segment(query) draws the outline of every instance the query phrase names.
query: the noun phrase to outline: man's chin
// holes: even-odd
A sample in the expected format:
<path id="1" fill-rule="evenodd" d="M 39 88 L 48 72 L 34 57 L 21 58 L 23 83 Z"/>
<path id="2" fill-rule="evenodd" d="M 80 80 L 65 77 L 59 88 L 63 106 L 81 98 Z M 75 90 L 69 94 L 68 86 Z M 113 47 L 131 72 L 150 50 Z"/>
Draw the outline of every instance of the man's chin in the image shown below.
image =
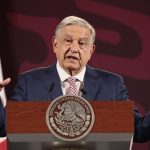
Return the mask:
<path id="1" fill-rule="evenodd" d="M 76 71 L 81 70 L 78 68 L 81 68 L 77 65 L 73 64 L 65 64 L 64 67 L 64 69 L 70 71 L 68 72 L 72 71 Z"/>
<path id="2" fill-rule="evenodd" d="M 80 69 L 77 67 L 72 66 L 68 66 L 67 68 L 66 66 L 66 69 L 72 71 L 70 70 L 75 71 Z"/>

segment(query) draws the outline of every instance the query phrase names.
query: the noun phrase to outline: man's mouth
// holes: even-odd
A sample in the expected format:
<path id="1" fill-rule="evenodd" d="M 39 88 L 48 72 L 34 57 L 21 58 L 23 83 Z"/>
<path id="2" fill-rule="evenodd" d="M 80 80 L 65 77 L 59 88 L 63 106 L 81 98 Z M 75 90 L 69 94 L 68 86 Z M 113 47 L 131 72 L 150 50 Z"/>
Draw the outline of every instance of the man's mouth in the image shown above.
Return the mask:
<path id="1" fill-rule="evenodd" d="M 67 59 L 72 60 L 79 60 L 77 57 L 73 56 L 66 56 Z"/>

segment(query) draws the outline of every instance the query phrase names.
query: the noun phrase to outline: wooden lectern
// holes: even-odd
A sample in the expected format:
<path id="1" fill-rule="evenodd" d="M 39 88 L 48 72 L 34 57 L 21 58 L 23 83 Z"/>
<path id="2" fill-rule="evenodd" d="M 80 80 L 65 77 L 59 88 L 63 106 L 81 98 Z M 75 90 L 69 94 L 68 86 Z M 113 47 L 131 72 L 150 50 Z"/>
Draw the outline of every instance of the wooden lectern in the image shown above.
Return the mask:
<path id="1" fill-rule="evenodd" d="M 8 101 L 6 110 L 7 114 L 7 128 L 8 146 L 8 150 L 78 150 L 76 149 L 83 150 L 131 150 L 134 132 L 134 119 L 133 106 L 133 102 L 129 101 L 90 101 L 95 113 L 95 122 L 93 127 L 90 133 L 86 137 L 79 141 L 73 142 L 68 142 L 62 141 L 58 139 L 51 134 L 47 126 L 46 121 L 46 111 L 51 101 L 31 102 L 12 102 Z"/>

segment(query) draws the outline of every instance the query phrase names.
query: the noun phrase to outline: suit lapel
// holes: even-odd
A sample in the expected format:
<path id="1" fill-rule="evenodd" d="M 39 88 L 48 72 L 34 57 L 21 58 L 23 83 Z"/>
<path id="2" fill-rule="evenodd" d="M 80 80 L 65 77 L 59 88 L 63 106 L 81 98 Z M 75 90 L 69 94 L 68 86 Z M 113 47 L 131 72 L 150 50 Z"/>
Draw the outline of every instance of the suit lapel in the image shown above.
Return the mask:
<path id="1" fill-rule="evenodd" d="M 84 81 L 84 87 L 85 93 L 83 93 L 82 97 L 88 100 L 93 100 L 97 97 L 96 96 L 98 89 L 100 92 L 101 79 L 94 69 L 88 66 L 87 65 Z"/>
<path id="2" fill-rule="evenodd" d="M 57 98 L 57 97 L 62 95 L 62 92 L 60 80 L 58 73 L 57 74 L 56 64 L 53 65 L 49 68 L 45 74 L 44 78 L 43 82 L 44 80 L 44 84 L 45 84 L 47 89 L 49 93 L 49 99 L 52 100 L 56 98 Z"/>
<path id="3" fill-rule="evenodd" d="M 86 92 L 83 92 L 82 97 L 88 100 L 93 100 L 97 97 L 96 96 L 98 90 L 100 91 L 101 82 L 101 78 L 99 78 L 99 74 L 97 74 L 95 70 L 87 65 L 84 81 L 84 91 Z M 63 95 L 61 87 L 61 82 L 58 73 L 57 74 L 56 64 L 55 64 L 50 67 L 49 67 L 44 76 L 43 80 L 46 87 L 49 93 L 49 99 L 52 100 L 58 97 L 59 96 Z"/>

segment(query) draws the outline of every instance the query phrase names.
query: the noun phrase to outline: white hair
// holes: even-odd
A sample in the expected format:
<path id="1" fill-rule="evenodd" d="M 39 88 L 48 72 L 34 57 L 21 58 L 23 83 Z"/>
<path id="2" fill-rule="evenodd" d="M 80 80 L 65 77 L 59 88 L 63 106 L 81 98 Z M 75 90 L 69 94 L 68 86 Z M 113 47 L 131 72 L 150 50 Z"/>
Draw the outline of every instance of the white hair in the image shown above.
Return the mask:
<path id="1" fill-rule="evenodd" d="M 66 26 L 71 25 L 77 25 L 88 28 L 89 29 L 91 33 L 92 43 L 96 42 L 95 41 L 96 34 L 95 30 L 91 24 L 85 20 L 81 18 L 74 16 L 69 16 L 65 18 L 57 25 L 55 32 L 55 35 L 58 36 L 60 31 L 60 29 L 61 29 Z"/>

